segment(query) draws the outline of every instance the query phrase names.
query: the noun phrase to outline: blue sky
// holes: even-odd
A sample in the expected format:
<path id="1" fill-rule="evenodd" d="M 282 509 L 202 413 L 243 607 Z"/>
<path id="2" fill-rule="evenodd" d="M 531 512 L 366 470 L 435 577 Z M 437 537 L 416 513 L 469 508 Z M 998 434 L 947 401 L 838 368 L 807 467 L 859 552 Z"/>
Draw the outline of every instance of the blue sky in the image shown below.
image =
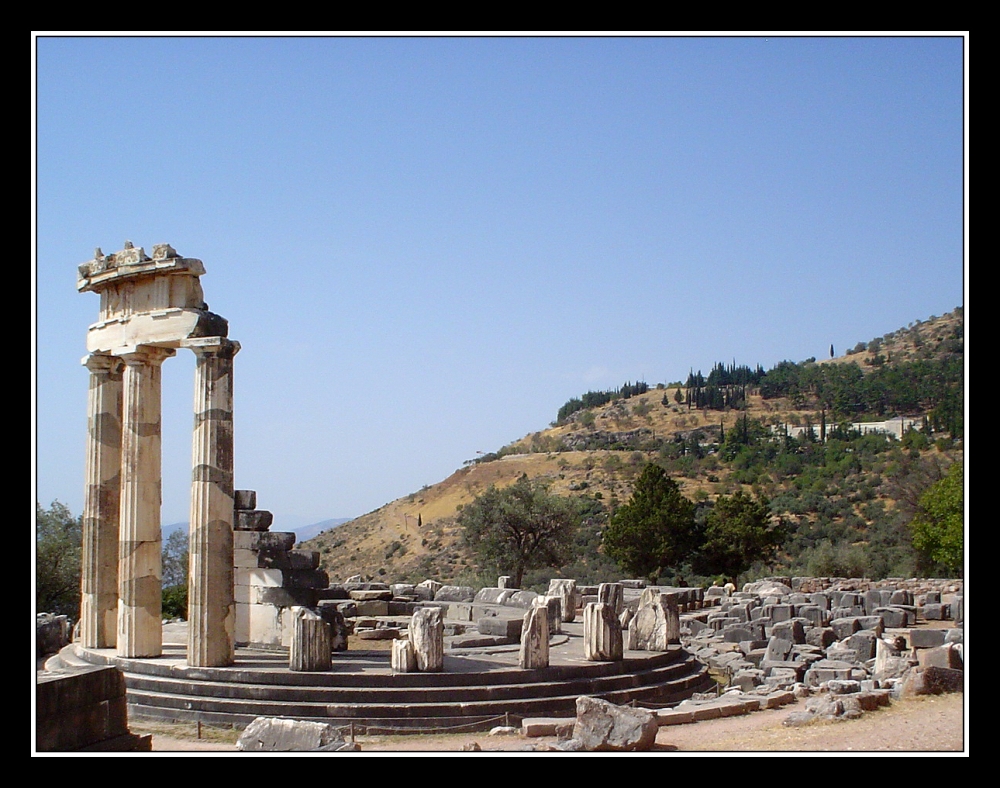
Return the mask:
<path id="1" fill-rule="evenodd" d="M 98 297 L 75 291 L 76 267 L 94 252 L 165 243 L 205 263 L 204 296 L 242 346 L 235 372 L 236 487 L 258 490 L 258 506 L 275 512 L 275 531 L 333 517 L 357 516 L 445 477 L 469 459 L 547 426 L 567 398 L 631 381 L 670 382 L 723 360 L 768 367 L 846 348 L 964 304 L 967 38 L 951 35 L 916 37 L 73 37 L 41 35 L 34 40 L 35 500 L 82 510 L 88 375 L 82 366 L 87 326 L 97 319 Z M 163 523 L 188 519 L 194 355 L 183 351 L 163 367 Z"/>

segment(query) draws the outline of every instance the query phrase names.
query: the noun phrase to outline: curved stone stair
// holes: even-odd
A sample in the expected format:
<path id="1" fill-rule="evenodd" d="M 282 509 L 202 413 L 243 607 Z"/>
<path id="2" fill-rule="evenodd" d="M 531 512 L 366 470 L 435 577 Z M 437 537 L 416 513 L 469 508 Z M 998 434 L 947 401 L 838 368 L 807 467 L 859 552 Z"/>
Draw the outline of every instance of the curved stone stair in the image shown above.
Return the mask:
<path id="1" fill-rule="evenodd" d="M 233 668 L 193 668 L 156 660 L 132 660 L 101 656 L 71 647 L 67 659 L 111 661 L 124 671 L 130 714 L 141 717 L 244 726 L 259 716 L 280 716 L 319 721 L 372 732 L 414 732 L 485 729 L 506 722 L 517 725 L 523 717 L 574 716 L 576 699 L 580 695 L 599 697 L 615 703 L 666 707 L 714 686 L 705 666 L 679 647 L 663 653 L 610 662 L 553 665 L 536 671 L 502 667 L 446 672 L 393 674 L 385 669 L 388 659 L 386 652 L 353 652 L 330 672 L 302 673 L 287 671 L 287 654 L 260 652 L 242 658 Z"/>

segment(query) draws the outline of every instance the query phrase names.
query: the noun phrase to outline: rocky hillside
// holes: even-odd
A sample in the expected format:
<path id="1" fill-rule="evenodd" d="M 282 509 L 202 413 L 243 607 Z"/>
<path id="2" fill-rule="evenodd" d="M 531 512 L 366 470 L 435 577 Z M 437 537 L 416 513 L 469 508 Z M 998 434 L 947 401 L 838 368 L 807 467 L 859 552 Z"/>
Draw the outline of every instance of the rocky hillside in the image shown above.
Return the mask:
<path id="1" fill-rule="evenodd" d="M 450 477 L 319 535 L 300 546 L 321 552 L 322 564 L 335 582 L 357 574 L 372 579 L 418 582 L 430 576 L 444 582 L 472 581 L 480 576 L 469 551 L 462 545 L 455 518 L 462 508 L 490 485 L 505 486 L 523 474 L 547 480 L 556 494 L 585 496 L 610 509 L 629 498 L 632 483 L 647 461 L 663 460 L 665 446 L 687 442 L 712 444 L 745 416 L 770 424 L 819 424 L 821 415 L 815 402 L 793 404 L 782 398 L 765 399 L 750 389 L 744 410 L 698 410 L 685 405 L 685 389 L 661 383 L 642 394 L 577 411 L 562 422 L 526 436 L 455 471 Z M 853 348 L 847 354 L 815 363 L 857 363 L 866 374 L 884 365 L 919 359 L 937 359 L 962 353 L 963 316 L 960 309 L 943 316 L 930 318 Z M 710 454 L 680 474 L 672 473 L 689 499 L 707 501 L 742 488 L 761 487 L 744 483 L 734 469 Z M 892 511 L 898 490 L 879 488 L 878 496 L 886 499 L 884 508 Z M 961 457 L 960 445 L 945 448 L 944 465 Z M 940 454 L 943 448 L 931 445 L 919 447 L 924 455 Z M 772 496 L 782 488 L 771 483 L 764 490 Z"/>

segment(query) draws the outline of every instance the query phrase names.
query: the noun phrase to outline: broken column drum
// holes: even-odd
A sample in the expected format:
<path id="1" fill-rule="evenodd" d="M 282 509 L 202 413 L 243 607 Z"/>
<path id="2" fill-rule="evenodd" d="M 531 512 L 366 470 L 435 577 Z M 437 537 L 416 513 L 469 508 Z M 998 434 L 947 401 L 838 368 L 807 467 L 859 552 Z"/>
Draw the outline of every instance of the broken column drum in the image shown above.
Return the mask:
<path id="1" fill-rule="evenodd" d="M 161 543 L 160 516 L 161 364 L 181 347 L 197 354 L 190 534 L 188 665 L 206 667 L 231 665 L 234 659 L 233 536 L 233 358 L 241 346 L 228 338 L 228 321 L 208 311 L 199 279 L 206 272 L 200 260 L 181 257 L 169 244 L 154 245 L 151 257 L 127 241 L 123 250 L 106 256 L 98 248 L 93 259 L 78 267 L 77 291 L 100 294 L 100 319 L 88 328 L 86 365 L 90 372 L 81 608 L 81 642 L 87 648 L 114 648 L 121 657 L 156 657 L 162 653 L 161 616 Z"/>

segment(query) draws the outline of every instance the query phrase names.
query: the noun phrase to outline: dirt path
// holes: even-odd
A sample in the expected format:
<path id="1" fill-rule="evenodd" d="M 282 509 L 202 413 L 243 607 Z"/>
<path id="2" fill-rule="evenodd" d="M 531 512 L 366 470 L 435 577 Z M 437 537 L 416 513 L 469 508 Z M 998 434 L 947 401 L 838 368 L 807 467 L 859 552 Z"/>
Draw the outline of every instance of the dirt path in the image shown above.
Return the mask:
<path id="1" fill-rule="evenodd" d="M 709 752 L 776 753 L 931 753 L 945 755 L 968 754 L 964 726 L 967 716 L 963 693 L 923 697 L 893 702 L 890 707 L 867 713 L 857 720 L 813 723 L 803 727 L 784 727 L 781 722 L 792 712 L 804 710 L 805 703 L 801 700 L 780 709 L 757 712 L 747 715 L 660 728 L 654 752 L 695 754 Z M 483 752 L 523 753 L 535 746 L 556 743 L 554 738 L 526 738 L 519 735 L 495 736 L 483 733 L 425 736 L 357 737 L 362 753 L 458 753 L 476 744 Z M 219 736 L 221 740 L 196 739 L 193 727 L 158 724 L 152 727 L 133 724 L 133 732 L 153 733 L 153 752 L 219 753 L 235 751 L 235 734 L 203 731 L 203 735 Z"/>

